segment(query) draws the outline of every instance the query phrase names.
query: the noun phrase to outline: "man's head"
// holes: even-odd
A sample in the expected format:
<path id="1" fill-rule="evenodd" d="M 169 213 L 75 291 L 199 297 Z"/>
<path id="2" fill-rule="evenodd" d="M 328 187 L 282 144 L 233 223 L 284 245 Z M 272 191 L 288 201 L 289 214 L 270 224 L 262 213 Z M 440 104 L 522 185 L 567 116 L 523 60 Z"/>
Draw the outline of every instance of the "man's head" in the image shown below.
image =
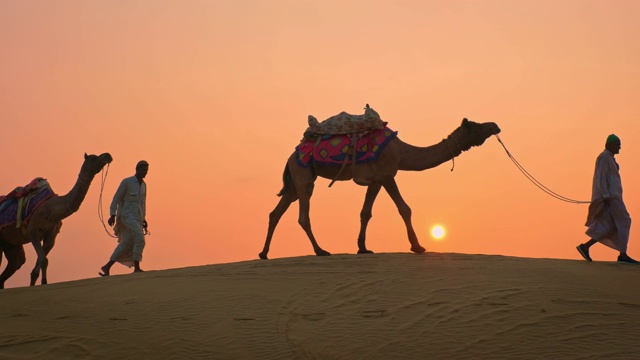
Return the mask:
<path id="1" fill-rule="evenodd" d="M 605 148 L 614 154 L 618 154 L 621 148 L 621 142 L 619 138 L 619 137 L 614 134 L 612 134 L 607 137 L 605 145 Z"/>
<path id="2" fill-rule="evenodd" d="M 146 175 L 148 173 L 149 165 L 147 161 L 143 160 L 142 160 L 137 163 L 136 168 L 136 177 L 143 179 Z"/>

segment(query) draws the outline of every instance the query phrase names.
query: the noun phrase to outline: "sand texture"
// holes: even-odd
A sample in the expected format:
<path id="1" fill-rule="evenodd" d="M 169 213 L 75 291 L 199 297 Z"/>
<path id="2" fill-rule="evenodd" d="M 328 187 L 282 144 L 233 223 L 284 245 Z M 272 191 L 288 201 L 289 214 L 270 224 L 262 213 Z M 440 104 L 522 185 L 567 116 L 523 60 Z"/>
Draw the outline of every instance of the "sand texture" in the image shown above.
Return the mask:
<path id="1" fill-rule="evenodd" d="M 39 286 L 2 290 L 0 294 L 0 359 L 543 359 L 640 359 L 640 267 L 613 263 L 440 253 L 422 255 L 387 253 L 367 255 L 310 256 L 203 266 L 115 276 Z"/>

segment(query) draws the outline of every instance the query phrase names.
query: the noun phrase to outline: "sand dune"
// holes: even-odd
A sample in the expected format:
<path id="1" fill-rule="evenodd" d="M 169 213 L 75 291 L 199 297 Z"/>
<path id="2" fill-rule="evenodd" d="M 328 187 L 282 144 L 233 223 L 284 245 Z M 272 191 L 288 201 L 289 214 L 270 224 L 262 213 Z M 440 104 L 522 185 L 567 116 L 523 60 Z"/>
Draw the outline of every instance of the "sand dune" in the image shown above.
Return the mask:
<path id="1" fill-rule="evenodd" d="M 640 342 L 640 267 L 613 263 L 440 253 L 422 254 L 339 255 L 323 258 L 313 256 L 222 264 L 99 278 L 27 288 L 8 289 L 0 292 L 0 359 L 400 359 L 484 359 L 488 358 L 523 359 L 629 359 L 638 357 L 636 347 Z"/>

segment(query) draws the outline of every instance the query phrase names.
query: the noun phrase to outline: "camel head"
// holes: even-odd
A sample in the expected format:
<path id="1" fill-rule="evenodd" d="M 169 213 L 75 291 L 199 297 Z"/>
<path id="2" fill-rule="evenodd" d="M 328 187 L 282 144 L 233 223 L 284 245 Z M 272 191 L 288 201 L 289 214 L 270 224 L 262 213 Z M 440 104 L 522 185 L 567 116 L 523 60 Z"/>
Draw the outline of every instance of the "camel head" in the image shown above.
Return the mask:
<path id="1" fill-rule="evenodd" d="M 497 124 L 491 122 L 481 123 L 477 123 L 464 118 L 460 127 L 459 127 L 448 137 L 455 140 L 461 150 L 464 151 L 468 150 L 474 146 L 479 146 L 483 144 L 485 140 L 489 138 L 490 136 L 499 134 L 501 131 Z"/>
<path id="2" fill-rule="evenodd" d="M 82 166 L 80 173 L 89 176 L 93 177 L 104 168 L 104 166 L 112 162 L 112 156 L 108 153 L 104 153 L 100 155 L 87 155 L 85 152 L 84 157 L 85 160 Z"/>

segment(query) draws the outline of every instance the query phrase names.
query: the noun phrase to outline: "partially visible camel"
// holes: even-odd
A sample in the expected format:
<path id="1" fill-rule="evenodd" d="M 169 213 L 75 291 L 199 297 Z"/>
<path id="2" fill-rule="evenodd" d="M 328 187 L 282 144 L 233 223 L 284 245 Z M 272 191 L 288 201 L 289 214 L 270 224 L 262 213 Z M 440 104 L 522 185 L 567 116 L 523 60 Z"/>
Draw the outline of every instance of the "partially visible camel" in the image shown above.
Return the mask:
<path id="1" fill-rule="evenodd" d="M 494 122 L 480 123 L 470 121 L 465 118 L 460 126 L 438 144 L 426 147 L 418 147 L 405 143 L 398 138 L 393 138 L 382 151 L 375 162 L 347 166 L 342 169 L 336 166 L 315 165 L 304 168 L 297 164 L 295 151 L 288 159 L 283 176 L 284 186 L 278 195 L 281 199 L 275 208 L 269 215 L 269 222 L 266 240 L 263 250 L 258 257 L 266 260 L 275 228 L 282 216 L 293 202 L 300 199 L 298 221 L 310 240 L 316 255 L 325 256 L 330 254 L 319 246 L 312 232 L 309 214 L 311 198 L 317 176 L 329 179 L 346 180 L 353 180 L 357 185 L 368 186 L 364 203 L 360 214 L 361 226 L 357 241 L 359 254 L 372 253 L 365 245 L 366 229 L 372 214 L 372 207 L 381 187 L 384 187 L 396 205 L 401 216 L 405 223 L 412 252 L 419 253 L 425 252 L 425 248 L 420 245 L 411 222 L 411 209 L 402 198 L 394 177 L 399 170 L 408 171 L 421 171 L 435 167 L 454 158 L 474 146 L 481 146 L 488 137 L 500 133 L 500 129 Z"/>
<path id="2" fill-rule="evenodd" d="M 31 273 L 31 286 L 35 285 L 41 269 L 42 273 L 42 284 L 47 284 L 47 278 L 48 254 L 54 246 L 56 237 L 62 225 L 62 220 L 76 212 L 85 198 L 91 183 L 96 174 L 102 170 L 104 166 L 113 160 L 109 153 L 98 155 L 90 155 L 84 154 L 85 159 L 75 184 L 68 194 L 60 196 L 56 195 L 46 200 L 34 210 L 26 229 L 18 228 L 13 224 L 0 230 L 0 257 L 3 251 L 8 262 L 5 269 L 0 275 L 0 289 L 4 288 L 5 281 L 13 275 L 26 261 L 25 253 L 23 245 L 31 242 L 35 249 L 37 256 L 36 264 Z"/>

